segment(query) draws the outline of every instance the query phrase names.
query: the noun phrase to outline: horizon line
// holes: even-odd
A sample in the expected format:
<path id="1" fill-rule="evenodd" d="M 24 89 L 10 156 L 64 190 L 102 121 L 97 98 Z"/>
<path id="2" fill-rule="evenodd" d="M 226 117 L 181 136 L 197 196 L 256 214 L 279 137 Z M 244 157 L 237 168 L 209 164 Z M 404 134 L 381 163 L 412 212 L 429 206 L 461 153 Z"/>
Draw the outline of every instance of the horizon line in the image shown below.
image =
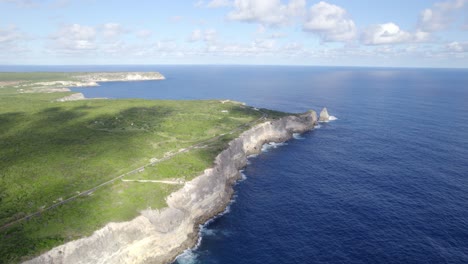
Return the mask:
<path id="1" fill-rule="evenodd" d="M 58 66 L 67 67 L 108 66 L 115 66 L 119 67 L 126 66 L 245 66 L 286 67 L 303 67 L 326 68 L 370 68 L 393 69 L 451 69 L 468 70 L 468 67 L 449 67 L 427 66 L 380 66 L 358 65 L 318 65 L 296 64 L 223 64 L 225 63 L 215 64 L 191 63 L 184 64 L 182 63 L 180 64 L 0 64 L 0 67 L 26 67 L 30 66 L 41 67 L 60 67 Z"/>

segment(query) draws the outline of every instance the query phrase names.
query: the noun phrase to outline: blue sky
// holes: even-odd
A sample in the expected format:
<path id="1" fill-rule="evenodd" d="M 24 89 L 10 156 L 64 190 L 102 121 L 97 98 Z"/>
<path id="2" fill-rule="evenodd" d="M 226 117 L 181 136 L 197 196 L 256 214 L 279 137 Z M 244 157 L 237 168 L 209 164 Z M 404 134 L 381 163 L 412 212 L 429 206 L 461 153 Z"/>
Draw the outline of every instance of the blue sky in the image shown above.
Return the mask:
<path id="1" fill-rule="evenodd" d="M 338 0 L 322 1 L 300 0 L 200 0 L 144 1 L 48 0 L 0 0 L 0 64 L 45 64 L 49 65 L 74 64 L 252 64 L 409 67 L 468 67 L 468 0 L 452 0 L 432 1 L 426 0 L 360 1 Z"/>

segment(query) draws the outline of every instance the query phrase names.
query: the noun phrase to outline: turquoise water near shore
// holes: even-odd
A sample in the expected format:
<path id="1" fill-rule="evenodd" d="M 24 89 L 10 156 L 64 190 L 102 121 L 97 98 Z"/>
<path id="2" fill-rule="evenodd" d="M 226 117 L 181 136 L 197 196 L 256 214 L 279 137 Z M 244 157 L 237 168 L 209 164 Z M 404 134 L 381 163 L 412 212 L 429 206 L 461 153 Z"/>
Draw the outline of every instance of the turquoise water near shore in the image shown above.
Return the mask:
<path id="1" fill-rule="evenodd" d="M 236 185 L 236 193 L 227 213 L 211 222 L 202 229 L 203 239 L 198 247 L 183 254 L 176 263 L 439 263 L 468 263 L 468 70 L 442 69 L 325 68 L 315 67 L 247 66 L 86 66 L 67 70 L 155 70 L 164 74 L 168 80 L 127 83 L 104 83 L 99 87 L 73 89 L 91 97 L 166 99 L 230 99 L 242 101 L 254 106 L 300 113 L 311 108 L 317 110 L 325 105 L 337 119 L 282 145 L 269 148 L 259 156 L 251 158 L 243 173 L 246 179 Z M 59 67 L 47 70 L 64 70 Z"/>

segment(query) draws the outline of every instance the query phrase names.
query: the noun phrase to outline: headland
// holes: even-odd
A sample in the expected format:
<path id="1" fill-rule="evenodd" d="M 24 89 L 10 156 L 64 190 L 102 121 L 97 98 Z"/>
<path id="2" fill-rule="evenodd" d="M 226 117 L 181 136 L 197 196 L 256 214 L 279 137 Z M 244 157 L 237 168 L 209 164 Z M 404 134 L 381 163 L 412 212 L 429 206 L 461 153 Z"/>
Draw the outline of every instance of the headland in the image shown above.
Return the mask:
<path id="1" fill-rule="evenodd" d="M 313 129 L 317 122 L 317 116 L 314 110 L 301 115 L 287 116 L 274 121 L 263 122 L 242 133 L 239 137 L 229 142 L 228 147 L 215 157 L 214 167 L 205 170 L 203 174 L 186 183 L 181 189 L 171 194 L 167 198 L 168 207 L 158 210 L 143 210 L 141 215 L 130 221 L 118 223 L 111 223 L 96 232 L 91 236 L 62 245 L 30 261 L 24 262 L 29 264 L 36 263 L 169 263 L 178 255 L 188 248 L 193 247 L 198 239 L 199 225 L 223 211 L 228 204 L 233 193 L 233 185 L 240 177 L 239 170 L 247 165 L 247 157 L 260 152 L 262 145 L 268 142 L 283 142 L 291 138 L 294 133 L 302 133 Z"/>
<path id="2" fill-rule="evenodd" d="M 2 178 L 3 197 L 1 201 L 0 228 L 0 254 L 4 263 L 124 263 L 168 263 L 187 248 L 194 246 L 197 240 L 199 225 L 224 210 L 232 195 L 234 182 L 239 178 L 239 172 L 247 163 L 247 156 L 259 152 L 265 142 L 282 142 L 292 137 L 293 133 L 300 133 L 313 129 L 318 120 L 315 111 L 299 114 L 290 114 L 251 107 L 231 100 L 181 101 L 128 100 L 89 100 L 80 94 L 72 94 L 67 89 L 71 86 L 88 86 L 103 81 L 163 80 L 163 76 L 157 73 L 0 73 L 1 129 Z"/>

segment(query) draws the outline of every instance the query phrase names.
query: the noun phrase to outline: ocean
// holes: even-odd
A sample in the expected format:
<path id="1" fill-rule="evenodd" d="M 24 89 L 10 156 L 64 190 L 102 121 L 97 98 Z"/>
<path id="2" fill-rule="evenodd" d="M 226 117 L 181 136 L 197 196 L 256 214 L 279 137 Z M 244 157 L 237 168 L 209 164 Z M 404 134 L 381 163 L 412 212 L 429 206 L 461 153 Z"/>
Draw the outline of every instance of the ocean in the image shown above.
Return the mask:
<path id="1" fill-rule="evenodd" d="M 341 67 L 258 66 L 71 66 L 67 67 L 45 67 L 47 71 L 106 70 L 148 70 L 159 71 L 168 78 L 164 81 L 122 82 L 102 83 L 100 87 L 72 89 L 91 97 L 164 99 L 229 99 L 241 101 L 253 106 L 291 112 L 302 112 L 312 109 L 319 111 L 324 105 L 337 120 L 322 124 L 315 130 L 296 137 L 283 144 L 266 147 L 262 154 L 249 159 L 249 164 L 243 172 L 244 179 L 237 184 L 232 202 L 225 213 L 203 226 L 199 245 L 181 255 L 175 263 L 407 263 L 468 263 L 468 70 L 458 69 L 355 68 Z M 22 70 L 37 70 L 35 65 Z"/>

